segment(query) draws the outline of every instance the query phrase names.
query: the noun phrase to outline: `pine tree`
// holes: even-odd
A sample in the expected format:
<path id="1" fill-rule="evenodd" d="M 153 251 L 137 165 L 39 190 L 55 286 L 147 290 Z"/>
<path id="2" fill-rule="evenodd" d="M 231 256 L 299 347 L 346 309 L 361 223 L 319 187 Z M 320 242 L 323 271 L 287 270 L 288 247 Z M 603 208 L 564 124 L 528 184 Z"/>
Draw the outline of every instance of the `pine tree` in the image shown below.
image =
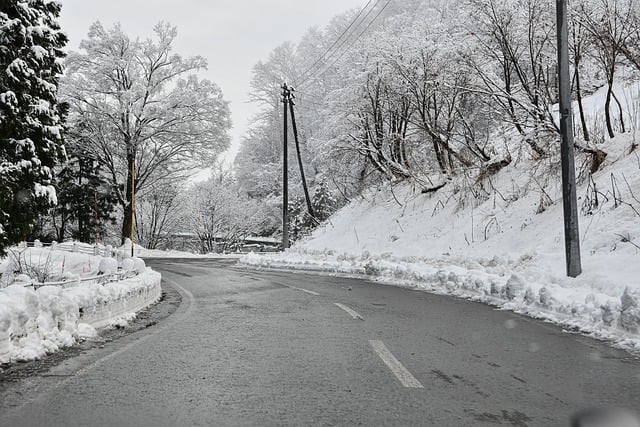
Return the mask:
<path id="1" fill-rule="evenodd" d="M 1 0 L 0 7 L 0 254 L 7 246 L 26 238 L 37 218 L 56 202 L 56 194 L 52 182 L 52 169 L 64 156 L 60 107 L 57 100 L 58 78 L 62 72 L 63 47 L 67 40 L 57 22 L 61 8 L 60 3 L 48 0 Z"/>
<path id="2" fill-rule="evenodd" d="M 289 236 L 291 241 L 295 241 L 297 240 L 307 233 L 310 228 L 310 218 L 305 207 L 304 200 L 300 197 L 295 197 L 289 204 L 288 210 L 290 219 L 289 228 Z"/>
<path id="3" fill-rule="evenodd" d="M 53 221 L 56 231 L 56 239 L 61 242 L 67 237 L 86 243 L 95 242 L 97 232 L 99 236 L 104 236 L 106 225 L 115 223 L 115 205 L 117 201 L 115 190 L 103 176 L 99 162 L 83 152 L 77 152 L 71 148 L 68 160 L 56 176 L 55 185 L 58 197 L 58 206 L 52 211 Z"/>
<path id="4" fill-rule="evenodd" d="M 331 192 L 327 183 L 325 180 L 321 180 L 315 189 L 312 200 L 312 204 L 317 221 L 323 221 L 330 217 L 335 211 L 337 207 L 337 201 Z"/>

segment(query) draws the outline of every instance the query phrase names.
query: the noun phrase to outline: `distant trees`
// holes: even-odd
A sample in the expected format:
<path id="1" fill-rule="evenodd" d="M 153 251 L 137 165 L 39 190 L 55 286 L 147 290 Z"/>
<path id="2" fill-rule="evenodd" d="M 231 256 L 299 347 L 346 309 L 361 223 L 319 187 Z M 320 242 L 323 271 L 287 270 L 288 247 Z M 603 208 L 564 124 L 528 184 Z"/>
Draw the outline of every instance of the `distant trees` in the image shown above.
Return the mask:
<path id="1" fill-rule="evenodd" d="M 269 206 L 258 200 L 249 198 L 246 194 L 240 193 L 232 175 L 224 171 L 213 175 L 208 181 L 195 184 L 189 192 L 190 220 L 190 228 L 194 233 L 201 244 L 202 252 L 219 252 L 237 249 L 243 242 L 245 238 L 251 235 L 268 235 L 274 232 L 278 225 L 277 220 L 270 212 Z"/>
<path id="2" fill-rule="evenodd" d="M 81 53 L 70 53 L 67 62 L 67 71 L 62 88 L 64 100 L 70 104 L 69 123 L 69 137 L 83 147 L 103 168 L 110 183 L 116 190 L 116 196 L 123 215 L 121 234 L 123 238 L 130 235 L 132 192 L 142 192 L 162 182 L 178 179 L 195 166 L 207 165 L 228 146 L 229 138 L 227 134 L 230 124 L 228 105 L 217 85 L 205 79 L 199 79 L 194 73 L 206 67 L 206 61 L 200 57 L 183 58 L 172 52 L 172 45 L 177 33 L 176 28 L 161 22 L 154 28 L 155 38 L 142 41 L 130 39 L 117 24 L 108 30 L 98 22 L 91 26 L 87 39 L 80 44 Z"/>
<path id="3" fill-rule="evenodd" d="M 187 201 L 188 201 L 186 183 L 165 181 L 153 186 L 136 195 L 135 220 L 136 224 L 135 233 L 137 243 L 148 249 L 157 249 L 163 243 L 171 239 L 171 233 L 188 231 Z"/>
<path id="4" fill-rule="evenodd" d="M 58 79 L 63 70 L 62 59 L 64 55 L 62 50 L 67 40 L 57 21 L 60 13 L 60 3 L 42 0 L 25 1 L 3 0 L 0 12 L 0 256 L 6 247 L 26 238 L 38 217 L 56 202 L 56 193 L 52 183 L 53 168 L 64 156 L 61 109 L 57 94 Z"/>

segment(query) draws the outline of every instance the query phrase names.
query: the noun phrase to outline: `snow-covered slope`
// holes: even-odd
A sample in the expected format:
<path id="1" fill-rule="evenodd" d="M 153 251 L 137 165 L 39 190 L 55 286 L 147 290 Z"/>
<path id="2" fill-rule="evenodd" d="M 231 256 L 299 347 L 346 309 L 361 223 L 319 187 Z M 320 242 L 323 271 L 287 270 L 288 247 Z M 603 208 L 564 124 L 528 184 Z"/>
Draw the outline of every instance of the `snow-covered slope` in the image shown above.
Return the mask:
<path id="1" fill-rule="evenodd" d="M 341 210 L 310 236 L 282 254 L 246 257 L 241 261 L 252 266 L 309 269 L 346 274 L 363 274 L 384 282 L 479 300 L 548 320 L 608 339 L 626 348 L 640 349 L 640 155 L 634 147 L 637 140 L 634 131 L 607 141 L 598 147 L 608 153 L 605 163 L 590 179 L 587 173 L 580 178 L 577 190 L 578 197 L 583 273 L 576 279 L 566 277 L 565 268 L 562 196 L 559 166 L 520 157 L 496 174 L 481 180 L 459 176 L 436 192 L 421 194 L 421 189 L 409 184 L 386 186 L 371 190 Z M 590 101 L 595 108 L 598 92 Z"/>

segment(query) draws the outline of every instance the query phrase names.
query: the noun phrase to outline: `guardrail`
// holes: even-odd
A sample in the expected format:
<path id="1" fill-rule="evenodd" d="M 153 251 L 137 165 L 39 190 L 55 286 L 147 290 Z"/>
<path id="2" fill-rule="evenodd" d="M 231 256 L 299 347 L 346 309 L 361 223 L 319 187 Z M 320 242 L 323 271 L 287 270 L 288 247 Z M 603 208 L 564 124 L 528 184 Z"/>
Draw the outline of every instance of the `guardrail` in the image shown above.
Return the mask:
<path id="1" fill-rule="evenodd" d="M 14 281 L 13 284 L 25 286 L 32 286 L 36 288 L 43 286 L 62 286 L 70 284 L 89 282 L 95 282 L 99 284 L 109 283 L 118 281 L 133 277 L 137 275 L 137 271 L 132 274 L 128 274 L 132 272 L 121 270 L 112 274 L 99 274 L 95 276 L 81 277 L 74 279 L 70 279 L 62 281 L 42 282 L 31 281 L 33 282 Z"/>
<path id="2" fill-rule="evenodd" d="M 20 242 L 17 249 L 38 248 L 50 247 L 52 250 L 56 250 L 73 253 L 81 253 L 89 255 L 106 257 L 115 259 L 120 263 L 124 254 L 111 246 L 98 244 L 94 245 L 72 242 L 56 243 L 58 242 L 44 243 L 37 240 L 33 242 Z M 14 280 L 12 284 L 27 286 L 31 286 L 37 288 L 44 286 L 62 286 L 87 282 L 93 282 L 100 284 L 115 282 L 136 276 L 139 273 L 133 264 L 130 269 L 123 269 L 118 266 L 117 271 L 110 273 L 99 274 L 82 277 L 81 276 L 64 280 L 39 282 L 33 280 L 26 282 L 27 281 Z"/>
<path id="3" fill-rule="evenodd" d="M 111 246 L 107 245 L 95 244 L 93 245 L 76 242 L 68 242 L 56 243 L 58 242 L 44 243 L 37 240 L 33 242 L 20 242 L 18 245 L 18 249 L 51 247 L 53 249 L 76 253 L 85 253 L 90 255 L 115 257 L 115 256 L 118 251 Z"/>
<path id="4" fill-rule="evenodd" d="M 21 339 L 32 334 L 36 337 L 42 337 L 35 320 L 41 315 L 50 320 L 46 327 L 52 328 L 49 332 L 54 334 L 64 330 L 77 335 L 80 322 L 96 328 L 102 328 L 128 318 L 149 305 L 160 300 L 162 294 L 160 274 L 147 268 L 142 260 L 123 259 L 124 252 L 107 246 L 99 247 L 88 245 L 69 243 L 44 245 L 38 242 L 23 242 L 18 247 L 25 250 L 29 247 L 52 247 L 57 250 L 80 253 L 111 258 L 101 260 L 99 269 L 109 270 L 100 274 L 94 272 L 83 277 L 79 275 L 63 280 L 39 282 L 31 279 L 27 282 L 12 280 L 12 287 L 7 290 L 8 300 L 3 302 L 8 310 L 0 311 L 0 354 L 0 364 L 11 361 L 12 348 L 21 345 Z M 59 290 L 43 288 L 57 286 Z M 50 351 L 41 346 L 42 353 Z M 96 283 L 83 286 L 79 284 L 94 282 Z M 30 301 L 31 305 L 20 303 L 24 301 Z M 120 268 L 117 262 L 122 260 Z M 35 300 L 41 303 L 31 304 Z"/>

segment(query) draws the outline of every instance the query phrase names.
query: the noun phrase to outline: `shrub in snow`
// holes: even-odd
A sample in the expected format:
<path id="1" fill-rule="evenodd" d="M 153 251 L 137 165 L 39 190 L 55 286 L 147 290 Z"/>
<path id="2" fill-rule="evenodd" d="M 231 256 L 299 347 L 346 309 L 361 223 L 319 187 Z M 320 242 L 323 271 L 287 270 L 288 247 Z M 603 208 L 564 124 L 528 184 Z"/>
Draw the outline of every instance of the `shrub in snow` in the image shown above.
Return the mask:
<path id="1" fill-rule="evenodd" d="M 620 325 L 626 330 L 635 333 L 639 332 L 640 320 L 640 291 L 633 291 L 628 287 L 626 287 L 621 298 Z"/>
<path id="2" fill-rule="evenodd" d="M 502 290 L 498 283 L 494 280 L 491 281 L 490 294 L 495 297 L 499 297 L 502 291 Z"/>
<path id="3" fill-rule="evenodd" d="M 118 267 L 118 263 L 116 259 L 111 258 L 107 258 L 105 257 L 100 260 L 99 268 L 99 272 L 102 274 L 115 274 L 117 271 Z"/>
<path id="4" fill-rule="evenodd" d="M 379 267 L 373 262 L 372 261 L 368 261 L 364 266 L 364 268 L 365 274 L 373 276 L 379 275 L 380 271 Z"/>
<path id="5" fill-rule="evenodd" d="M 551 301 L 552 299 L 551 294 L 547 287 L 542 287 L 539 291 L 539 301 L 542 306 L 546 308 L 551 308 Z"/>
<path id="6" fill-rule="evenodd" d="M 26 274 L 17 274 L 19 275 L 15 276 L 14 281 L 17 282 L 24 284 L 31 284 L 34 282 L 32 278 Z"/>
<path id="7" fill-rule="evenodd" d="M 610 302 L 605 303 L 601 307 L 602 316 L 602 320 L 605 325 L 610 326 L 614 325 L 616 321 L 618 311 L 616 306 Z"/>
<path id="8" fill-rule="evenodd" d="M 518 275 L 514 273 L 510 277 L 507 282 L 504 289 L 506 298 L 510 300 L 514 300 L 514 299 L 522 294 L 524 290 L 525 284 L 524 280 Z"/>
<path id="9" fill-rule="evenodd" d="M 123 260 L 121 264 L 123 270 L 127 272 L 127 273 L 135 271 L 135 264 L 132 258 L 127 258 Z"/>
<path id="10" fill-rule="evenodd" d="M 527 287 L 526 290 L 524 299 L 527 304 L 532 305 L 534 304 L 536 300 L 534 291 L 529 287 Z"/>
<path id="11" fill-rule="evenodd" d="M 146 270 L 146 266 L 145 261 L 138 257 L 134 257 L 133 259 L 132 257 L 134 264 L 134 270 L 139 274 L 143 274 Z"/>

